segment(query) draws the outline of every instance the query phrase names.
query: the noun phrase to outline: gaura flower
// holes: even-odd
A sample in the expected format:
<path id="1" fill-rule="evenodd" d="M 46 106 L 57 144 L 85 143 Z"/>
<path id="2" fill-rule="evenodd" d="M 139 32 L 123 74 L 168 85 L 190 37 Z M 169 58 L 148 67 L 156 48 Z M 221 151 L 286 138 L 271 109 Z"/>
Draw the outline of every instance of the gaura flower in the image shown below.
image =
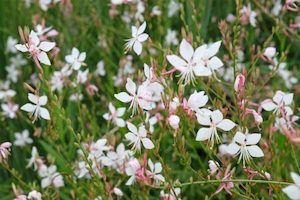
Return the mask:
<path id="1" fill-rule="evenodd" d="M 164 182 L 165 180 L 165 179 L 161 174 L 162 170 L 162 166 L 160 162 L 156 162 L 154 165 L 153 163 L 150 158 L 149 160 L 148 158 L 148 165 L 150 169 L 151 170 L 146 172 L 148 175 L 149 176 L 153 178 L 156 184 L 157 183 Z"/>
<path id="2" fill-rule="evenodd" d="M 203 127 L 198 130 L 196 138 L 197 141 L 201 141 L 210 140 L 212 147 L 215 141 L 219 142 L 221 141 L 217 132 L 217 128 L 222 130 L 225 131 L 229 131 L 235 127 L 236 125 L 235 123 L 228 119 L 223 119 L 223 115 L 220 110 L 211 111 L 207 109 L 199 109 L 196 115 L 199 123 L 200 124 L 206 126 L 210 126 L 208 127 Z"/>
<path id="3" fill-rule="evenodd" d="M 141 146 L 143 145 L 144 148 L 149 149 L 153 149 L 154 147 L 154 145 L 152 141 L 148 138 L 147 137 L 147 132 L 144 125 L 142 125 L 138 128 L 131 123 L 129 122 L 127 122 L 127 126 L 130 132 L 128 132 L 125 136 L 125 138 L 129 141 L 131 146 L 133 144 L 132 148 L 134 151 L 139 150 L 137 151 L 141 151 Z"/>
<path id="4" fill-rule="evenodd" d="M 110 113 L 105 113 L 103 116 L 103 118 L 109 121 L 110 120 L 112 120 L 113 123 L 120 127 L 124 127 L 125 125 L 125 121 L 121 118 L 124 114 L 126 110 L 126 109 L 127 108 L 123 107 L 116 109 L 111 102 L 110 104 L 109 102 L 109 109 Z"/>
<path id="5" fill-rule="evenodd" d="M 245 168 L 245 162 L 249 163 L 251 159 L 251 157 L 261 157 L 265 156 L 261 148 L 257 145 L 259 141 L 261 138 L 261 134 L 256 133 L 252 134 L 248 134 L 247 131 L 245 135 L 244 133 L 238 131 L 235 135 L 232 143 L 228 145 L 227 149 L 228 153 L 232 154 L 233 155 L 240 155 L 239 157 L 239 161 L 237 162 L 243 161 L 243 165 Z"/>
<path id="6" fill-rule="evenodd" d="M 32 57 L 34 60 L 35 61 L 39 61 L 44 64 L 49 65 L 51 65 L 51 63 L 46 53 L 47 52 L 48 52 L 55 47 L 55 42 L 44 41 L 40 42 L 40 40 L 36 32 L 32 31 L 31 31 L 28 39 L 28 43 L 24 44 L 19 44 L 15 45 L 15 48 L 20 51 L 23 52 L 29 52 Z"/>
<path id="7" fill-rule="evenodd" d="M 180 71 L 180 82 L 184 82 L 184 85 L 192 83 L 193 85 L 195 81 L 195 76 L 209 76 L 213 74 L 213 71 L 223 66 L 223 64 L 221 60 L 214 55 L 220 50 L 221 41 L 216 42 L 209 46 L 208 48 L 206 44 L 199 47 L 195 50 L 190 43 L 188 43 L 184 38 L 180 44 L 179 50 L 181 57 L 174 55 L 167 55 L 167 60 L 176 70 Z"/>
<path id="8" fill-rule="evenodd" d="M 31 116 L 33 116 L 33 122 L 35 122 L 40 117 L 47 120 L 50 120 L 50 115 L 48 110 L 42 106 L 46 105 L 46 104 L 48 100 L 47 96 L 43 96 L 39 97 L 40 96 L 30 93 L 28 95 L 28 99 L 33 103 L 28 103 L 22 106 L 20 109 L 27 112 L 31 113 Z"/>
<path id="9" fill-rule="evenodd" d="M 75 70 L 79 70 L 79 68 L 83 65 L 85 65 L 84 61 L 86 57 L 86 52 L 84 52 L 80 53 L 78 49 L 74 47 L 73 46 L 71 54 L 66 56 L 65 55 L 65 59 L 71 66 L 71 68 Z"/>
<path id="10" fill-rule="evenodd" d="M 130 107 L 131 110 L 132 108 L 132 115 L 133 115 L 137 112 L 138 108 L 139 107 L 140 107 L 145 110 L 151 110 L 153 107 L 153 102 L 154 104 L 152 97 L 152 92 L 148 90 L 147 86 L 143 85 L 139 86 L 137 90 L 137 88 L 136 84 L 129 78 L 127 78 L 126 89 L 128 92 L 129 93 L 123 92 L 119 93 L 114 95 L 117 99 L 125 103 L 127 103 L 131 102 Z"/>
<path id="11" fill-rule="evenodd" d="M 133 49 L 136 54 L 139 55 L 142 53 L 142 42 L 146 41 L 148 39 L 149 35 L 146 33 L 144 33 L 144 32 L 146 28 L 146 22 L 144 22 L 140 27 L 132 26 L 131 29 L 132 33 L 132 37 L 131 39 L 127 39 L 126 48 L 125 46 L 126 51 L 129 50 Z"/>
<path id="12" fill-rule="evenodd" d="M 289 115 L 293 113 L 292 109 L 288 106 L 292 104 L 293 100 L 293 93 L 285 93 L 281 91 L 277 91 L 272 100 L 271 99 L 267 99 L 262 102 L 261 105 L 264 110 L 268 111 L 272 111 L 277 115 L 284 113 L 283 117 L 285 114 Z"/>

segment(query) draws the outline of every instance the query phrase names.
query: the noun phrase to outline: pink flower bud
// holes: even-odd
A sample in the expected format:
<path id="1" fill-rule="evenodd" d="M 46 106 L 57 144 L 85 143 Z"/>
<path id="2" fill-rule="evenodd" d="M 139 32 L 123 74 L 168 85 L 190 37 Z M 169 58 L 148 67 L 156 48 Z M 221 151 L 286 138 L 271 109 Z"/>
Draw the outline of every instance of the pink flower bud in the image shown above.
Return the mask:
<path id="1" fill-rule="evenodd" d="M 245 79 L 246 79 L 244 75 L 240 74 L 236 77 L 236 79 L 234 84 L 234 88 L 236 92 L 239 92 L 243 90 L 245 83 Z"/>
<path id="2" fill-rule="evenodd" d="M 272 47 L 267 47 L 269 48 L 266 48 L 264 52 L 264 56 L 268 58 L 269 59 L 271 59 L 275 56 L 276 52 L 276 48 Z"/>
<path id="3" fill-rule="evenodd" d="M 179 127 L 180 118 L 176 115 L 171 115 L 168 119 L 170 126 L 175 129 L 178 129 Z"/>

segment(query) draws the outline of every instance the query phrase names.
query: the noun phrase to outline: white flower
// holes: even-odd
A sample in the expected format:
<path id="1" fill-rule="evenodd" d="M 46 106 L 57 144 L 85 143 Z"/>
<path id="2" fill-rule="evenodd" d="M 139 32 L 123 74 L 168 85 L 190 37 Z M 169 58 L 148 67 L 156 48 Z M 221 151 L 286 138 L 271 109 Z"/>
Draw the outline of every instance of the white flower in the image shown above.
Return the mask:
<path id="1" fill-rule="evenodd" d="M 169 2 L 168 9 L 168 17 L 172 17 L 173 16 L 179 11 L 182 6 L 181 4 L 176 2 L 177 1 L 172 0 Z"/>
<path id="2" fill-rule="evenodd" d="M 42 117 L 43 119 L 50 120 L 50 116 L 49 112 L 46 108 L 40 107 L 45 105 L 47 105 L 46 104 L 48 100 L 47 96 L 42 96 L 40 97 L 31 93 L 28 94 L 28 99 L 33 103 L 28 103 L 22 106 L 20 109 L 27 112 L 31 113 L 32 116 L 34 116 L 33 122 L 36 121 L 37 118 Z"/>
<path id="3" fill-rule="evenodd" d="M 201 109 L 196 114 L 199 124 L 206 126 L 210 126 L 208 127 L 204 127 L 199 129 L 197 133 L 196 140 L 199 141 L 203 141 L 208 140 L 212 143 L 210 144 L 213 145 L 215 140 L 217 140 L 217 142 L 221 142 L 217 132 L 217 128 L 218 128 L 224 131 L 229 131 L 235 127 L 236 125 L 235 123 L 228 119 L 223 119 L 223 115 L 220 110 L 211 111 L 207 109 Z"/>
<path id="4" fill-rule="evenodd" d="M 140 55 L 142 52 L 142 42 L 146 41 L 148 39 L 149 35 L 146 33 L 144 33 L 144 32 L 146 28 L 146 22 L 144 22 L 140 27 L 132 26 L 131 30 L 132 32 L 132 38 L 127 40 L 126 46 L 126 50 L 131 50 L 133 47 L 134 52 L 138 55 Z"/>
<path id="5" fill-rule="evenodd" d="M 167 60 L 176 70 L 180 71 L 180 81 L 184 83 L 185 85 L 191 83 L 189 82 L 195 83 L 195 76 L 209 76 L 213 74 L 213 71 L 218 69 L 224 65 L 221 60 L 214 55 L 220 50 L 221 41 L 214 43 L 208 47 L 206 44 L 201 46 L 194 50 L 190 43 L 183 39 L 180 45 L 179 51 L 182 58 L 176 55 L 167 55 Z"/>
<path id="6" fill-rule="evenodd" d="M 4 99 L 2 100 L 8 100 L 10 98 L 15 96 L 16 92 L 14 90 L 8 89 L 6 90 L 0 90 L 0 100 Z"/>
<path id="7" fill-rule="evenodd" d="M 84 52 L 80 53 L 78 49 L 74 47 L 73 46 L 71 54 L 66 56 L 65 55 L 65 59 L 71 66 L 71 68 L 75 70 L 79 70 L 79 68 L 83 65 L 85 65 L 84 61 L 86 57 L 86 52 Z"/>
<path id="8" fill-rule="evenodd" d="M 92 143 L 89 148 L 90 151 L 89 154 L 88 158 L 91 160 L 94 160 L 94 158 L 99 159 L 103 156 L 104 153 L 102 152 L 109 150 L 109 148 L 106 143 L 107 143 L 107 140 L 105 139 L 100 139 L 95 142 L 97 143 Z"/>
<path id="9" fill-rule="evenodd" d="M 285 93 L 281 91 L 277 91 L 272 100 L 271 99 L 267 99 L 261 103 L 262 108 L 267 111 L 272 111 L 277 115 L 278 115 L 282 112 L 286 113 L 287 115 L 291 115 L 293 112 L 289 105 L 291 105 L 293 101 L 293 93 Z"/>
<path id="10" fill-rule="evenodd" d="M 17 39 L 14 38 L 10 36 L 7 38 L 6 47 L 5 53 L 6 52 L 16 53 L 17 52 L 17 48 L 16 50 L 15 46 L 17 43 Z"/>
<path id="11" fill-rule="evenodd" d="M 131 110 L 132 108 L 132 113 L 133 115 L 137 112 L 138 108 L 138 106 L 146 110 L 151 110 L 153 107 L 153 102 L 154 104 L 152 97 L 153 93 L 151 91 L 150 92 L 146 86 L 142 85 L 137 88 L 136 84 L 129 78 L 127 78 L 126 89 L 128 92 L 129 93 L 123 92 L 119 93 L 114 95 L 117 99 L 125 103 L 127 103 L 131 102 L 130 107 Z"/>
<path id="12" fill-rule="evenodd" d="M 169 29 L 167 30 L 167 34 L 165 38 L 165 42 L 167 46 L 176 45 L 178 45 L 179 42 L 177 38 L 177 32 L 173 30 Z"/>
<path id="13" fill-rule="evenodd" d="M 28 159 L 28 163 L 26 167 L 27 168 L 31 167 L 32 165 L 34 166 L 34 170 L 37 170 L 38 166 L 40 163 L 38 162 L 39 160 L 39 155 L 36 147 L 33 147 L 31 153 L 31 158 Z"/>
<path id="14" fill-rule="evenodd" d="M 29 200 L 42 200 L 42 194 L 39 192 L 35 190 L 34 190 L 30 192 L 29 193 L 27 197 Z"/>
<path id="15" fill-rule="evenodd" d="M 82 84 L 86 83 L 87 79 L 88 81 L 89 69 L 87 69 L 84 71 L 78 70 L 77 77 L 77 83 L 81 83 Z"/>
<path id="16" fill-rule="evenodd" d="M 112 166 L 118 170 L 120 172 L 124 172 L 125 170 L 125 162 L 131 158 L 133 154 L 134 153 L 130 150 L 126 150 L 125 147 L 126 146 L 122 143 L 120 143 L 117 147 L 115 152 L 113 151 L 111 151 L 107 152 L 107 156 L 113 163 L 113 165 Z"/>
<path id="17" fill-rule="evenodd" d="M 131 177 L 127 180 L 126 185 L 133 185 L 131 184 L 135 183 L 136 179 L 136 171 L 141 168 L 140 164 L 136 158 L 134 158 L 134 159 L 128 162 L 125 170 L 127 175 Z"/>
<path id="18" fill-rule="evenodd" d="M 125 136 L 128 141 L 130 141 L 130 145 L 133 144 L 133 145 L 132 149 L 136 151 L 136 150 L 141 151 L 141 144 L 147 149 L 153 149 L 154 147 L 154 145 L 152 141 L 148 138 L 147 137 L 147 132 L 145 128 L 145 126 L 141 125 L 138 130 L 132 123 L 128 122 L 127 121 L 127 126 L 130 131 Z"/>
<path id="19" fill-rule="evenodd" d="M 239 163 L 242 159 L 243 161 L 243 166 L 245 166 L 245 162 L 249 163 L 251 159 L 251 157 L 261 157 L 265 156 L 261 148 L 257 145 L 259 141 L 261 138 L 261 134 L 256 133 L 252 134 L 248 134 L 246 131 L 246 134 L 245 134 L 241 132 L 237 132 L 234 137 L 232 143 L 228 145 L 227 149 L 228 150 L 226 151 L 232 155 L 240 155 L 239 158 Z"/>
<path id="20" fill-rule="evenodd" d="M 282 189 L 283 192 L 292 200 L 300 200 L 300 176 L 294 172 L 291 172 L 291 176 L 295 184 L 290 185 Z"/>
<path id="21" fill-rule="evenodd" d="M 51 165 L 50 167 L 45 166 L 47 165 L 42 165 L 39 169 L 38 173 L 41 178 L 42 178 L 41 184 L 42 188 L 45 188 L 50 186 L 51 185 L 52 185 L 57 188 L 64 186 L 63 178 L 61 174 L 57 172 L 56 173 L 57 169 L 55 165 Z"/>
<path id="22" fill-rule="evenodd" d="M 51 79 L 51 88 L 53 91 L 58 90 L 56 91 L 61 91 L 63 88 L 68 77 L 72 74 L 72 70 L 71 69 L 70 70 L 68 65 L 66 65 L 59 71 L 55 71 Z"/>
<path id="23" fill-rule="evenodd" d="M 75 174 L 79 179 L 84 177 L 89 178 L 90 178 L 89 169 L 88 171 L 89 166 L 86 162 L 82 161 L 80 161 L 77 166 L 75 170 Z"/>
<path id="24" fill-rule="evenodd" d="M 272 47 L 267 47 L 264 52 L 264 56 L 265 56 L 270 59 L 272 59 L 276 54 L 276 48 Z"/>
<path id="25" fill-rule="evenodd" d="M 165 182 L 165 178 L 160 174 L 162 171 L 162 166 L 160 162 L 156 162 L 154 165 L 153 163 L 150 158 L 149 160 L 148 158 L 148 165 L 150 169 L 150 171 L 149 175 L 154 178 L 155 183 Z"/>
<path id="26" fill-rule="evenodd" d="M 19 107 L 17 104 L 12 103 L 8 102 L 7 104 L 1 104 L 1 107 L 3 111 L 3 114 L 7 117 L 12 119 L 16 117 L 16 113 Z"/>
<path id="27" fill-rule="evenodd" d="M 96 75 L 105 76 L 106 74 L 104 63 L 104 61 L 102 60 L 97 63 L 97 68 L 95 72 Z"/>
<path id="28" fill-rule="evenodd" d="M 24 44 L 19 44 L 15 45 L 16 49 L 22 52 L 29 52 L 35 61 L 35 59 L 36 59 L 40 61 L 42 63 L 47 65 L 51 65 L 51 63 L 46 53 L 47 52 L 48 52 L 55 47 L 55 42 L 51 42 L 45 41 L 40 42 L 40 40 L 36 33 L 33 31 L 31 31 L 29 36 L 28 43 Z"/>
<path id="29" fill-rule="evenodd" d="M 115 124 L 120 127 L 124 127 L 125 125 L 125 121 L 121 118 L 124 114 L 126 110 L 127 109 L 123 107 L 116 109 L 111 102 L 110 104 L 109 102 L 109 109 L 110 113 L 105 113 L 103 116 L 103 118 L 109 121 L 110 120 L 112 120 L 114 124 Z"/>
<path id="30" fill-rule="evenodd" d="M 194 92 L 189 98 L 187 104 L 187 106 L 191 109 L 196 112 L 198 109 L 204 106 L 205 106 L 208 101 L 208 96 L 204 94 L 206 93 L 203 91 L 199 91 L 201 92 L 194 91 Z"/>
<path id="31" fill-rule="evenodd" d="M 15 136 L 16 140 L 14 141 L 14 145 L 17 146 L 23 147 L 27 144 L 32 144 L 33 142 L 33 141 L 29 136 L 29 131 L 27 130 L 25 130 L 20 133 L 16 132 L 18 133 L 15 133 Z"/>

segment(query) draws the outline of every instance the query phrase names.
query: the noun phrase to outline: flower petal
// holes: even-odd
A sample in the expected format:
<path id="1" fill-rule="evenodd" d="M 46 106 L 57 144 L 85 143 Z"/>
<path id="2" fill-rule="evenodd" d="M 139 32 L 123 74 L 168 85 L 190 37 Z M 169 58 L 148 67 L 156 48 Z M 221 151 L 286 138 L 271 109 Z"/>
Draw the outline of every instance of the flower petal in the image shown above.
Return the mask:
<path id="1" fill-rule="evenodd" d="M 133 47 L 134 52 L 138 55 L 140 55 L 142 52 L 142 45 L 139 41 L 135 41 Z"/>
<path id="2" fill-rule="evenodd" d="M 40 107 L 42 108 L 39 109 L 40 113 L 39 113 L 42 118 L 48 120 L 50 120 L 50 115 L 49 111 L 45 108 Z"/>
<path id="3" fill-rule="evenodd" d="M 241 147 L 235 143 L 233 143 L 229 144 L 226 148 L 226 152 L 232 155 L 233 155 L 237 154 Z"/>
<path id="4" fill-rule="evenodd" d="M 46 53 L 44 52 L 40 52 L 38 55 L 38 60 L 42 63 L 46 65 L 51 65 L 51 63 Z"/>
<path id="5" fill-rule="evenodd" d="M 194 50 L 191 44 L 189 43 L 184 39 L 183 39 L 180 45 L 180 50 L 179 48 L 180 54 L 185 60 L 189 62 L 193 56 L 194 52 Z"/>
<path id="6" fill-rule="evenodd" d="M 154 147 L 154 145 L 152 141 L 148 138 L 143 138 L 142 140 L 143 146 L 147 149 L 153 149 Z"/>
<path id="7" fill-rule="evenodd" d="M 246 135 L 247 146 L 248 145 L 253 145 L 258 143 L 261 138 L 261 134 L 250 134 Z"/>
<path id="8" fill-rule="evenodd" d="M 290 199 L 295 200 L 299 200 L 300 194 L 300 190 L 297 186 L 293 184 L 294 185 L 290 185 L 282 189 L 282 190 Z"/>
<path id="9" fill-rule="evenodd" d="M 126 89 L 130 94 L 135 95 L 136 93 L 136 88 L 137 90 L 136 85 L 130 78 L 127 78 L 127 82 L 125 88 L 126 86 Z"/>
<path id="10" fill-rule="evenodd" d="M 24 111 L 32 113 L 32 111 L 33 113 L 36 108 L 36 105 L 30 103 L 26 103 L 28 104 L 23 105 L 20 109 Z"/>
<path id="11" fill-rule="evenodd" d="M 225 131 L 228 131 L 234 128 L 236 125 L 234 122 L 228 119 L 226 119 L 222 120 L 218 125 L 217 123 L 217 127 Z"/>
<path id="12" fill-rule="evenodd" d="M 196 140 L 197 141 L 203 141 L 208 140 L 211 136 L 212 132 L 212 128 L 200 128 L 197 133 Z"/>
<path id="13" fill-rule="evenodd" d="M 122 92 L 114 95 L 115 97 L 116 98 L 120 101 L 124 103 L 127 103 L 132 101 L 133 97 L 129 95 L 129 94 L 125 92 Z"/>
<path id="14" fill-rule="evenodd" d="M 263 157 L 264 155 L 264 154 L 260 147 L 256 145 L 251 145 L 253 146 L 246 146 L 247 149 L 249 153 L 252 157 Z"/>
<path id="15" fill-rule="evenodd" d="M 41 49 L 43 51 L 47 52 L 54 48 L 55 46 L 55 42 L 50 42 L 45 41 L 41 42 L 41 44 L 39 45 L 39 49 Z"/>
<path id="16" fill-rule="evenodd" d="M 220 123 L 223 119 L 223 115 L 221 111 L 220 110 L 216 110 L 211 113 L 212 122 L 216 124 Z"/>

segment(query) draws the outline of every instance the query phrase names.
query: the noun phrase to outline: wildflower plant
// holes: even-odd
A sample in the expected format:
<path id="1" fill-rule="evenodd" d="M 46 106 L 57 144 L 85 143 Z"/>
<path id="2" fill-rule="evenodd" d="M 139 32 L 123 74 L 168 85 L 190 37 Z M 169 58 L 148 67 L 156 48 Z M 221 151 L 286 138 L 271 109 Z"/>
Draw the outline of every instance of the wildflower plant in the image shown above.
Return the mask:
<path id="1" fill-rule="evenodd" d="M 117 0 L 89 1 L 53 0 L 0 1 L 0 12 L 4 17 L 0 22 L 0 175 L 0 199 L 162 199 L 167 200 L 192 199 L 300 199 L 299 156 L 300 152 L 299 103 L 299 43 L 300 39 L 299 0 L 244 1 L 240 0 L 226 2 L 205 0 L 182 1 L 178 0 Z"/>

